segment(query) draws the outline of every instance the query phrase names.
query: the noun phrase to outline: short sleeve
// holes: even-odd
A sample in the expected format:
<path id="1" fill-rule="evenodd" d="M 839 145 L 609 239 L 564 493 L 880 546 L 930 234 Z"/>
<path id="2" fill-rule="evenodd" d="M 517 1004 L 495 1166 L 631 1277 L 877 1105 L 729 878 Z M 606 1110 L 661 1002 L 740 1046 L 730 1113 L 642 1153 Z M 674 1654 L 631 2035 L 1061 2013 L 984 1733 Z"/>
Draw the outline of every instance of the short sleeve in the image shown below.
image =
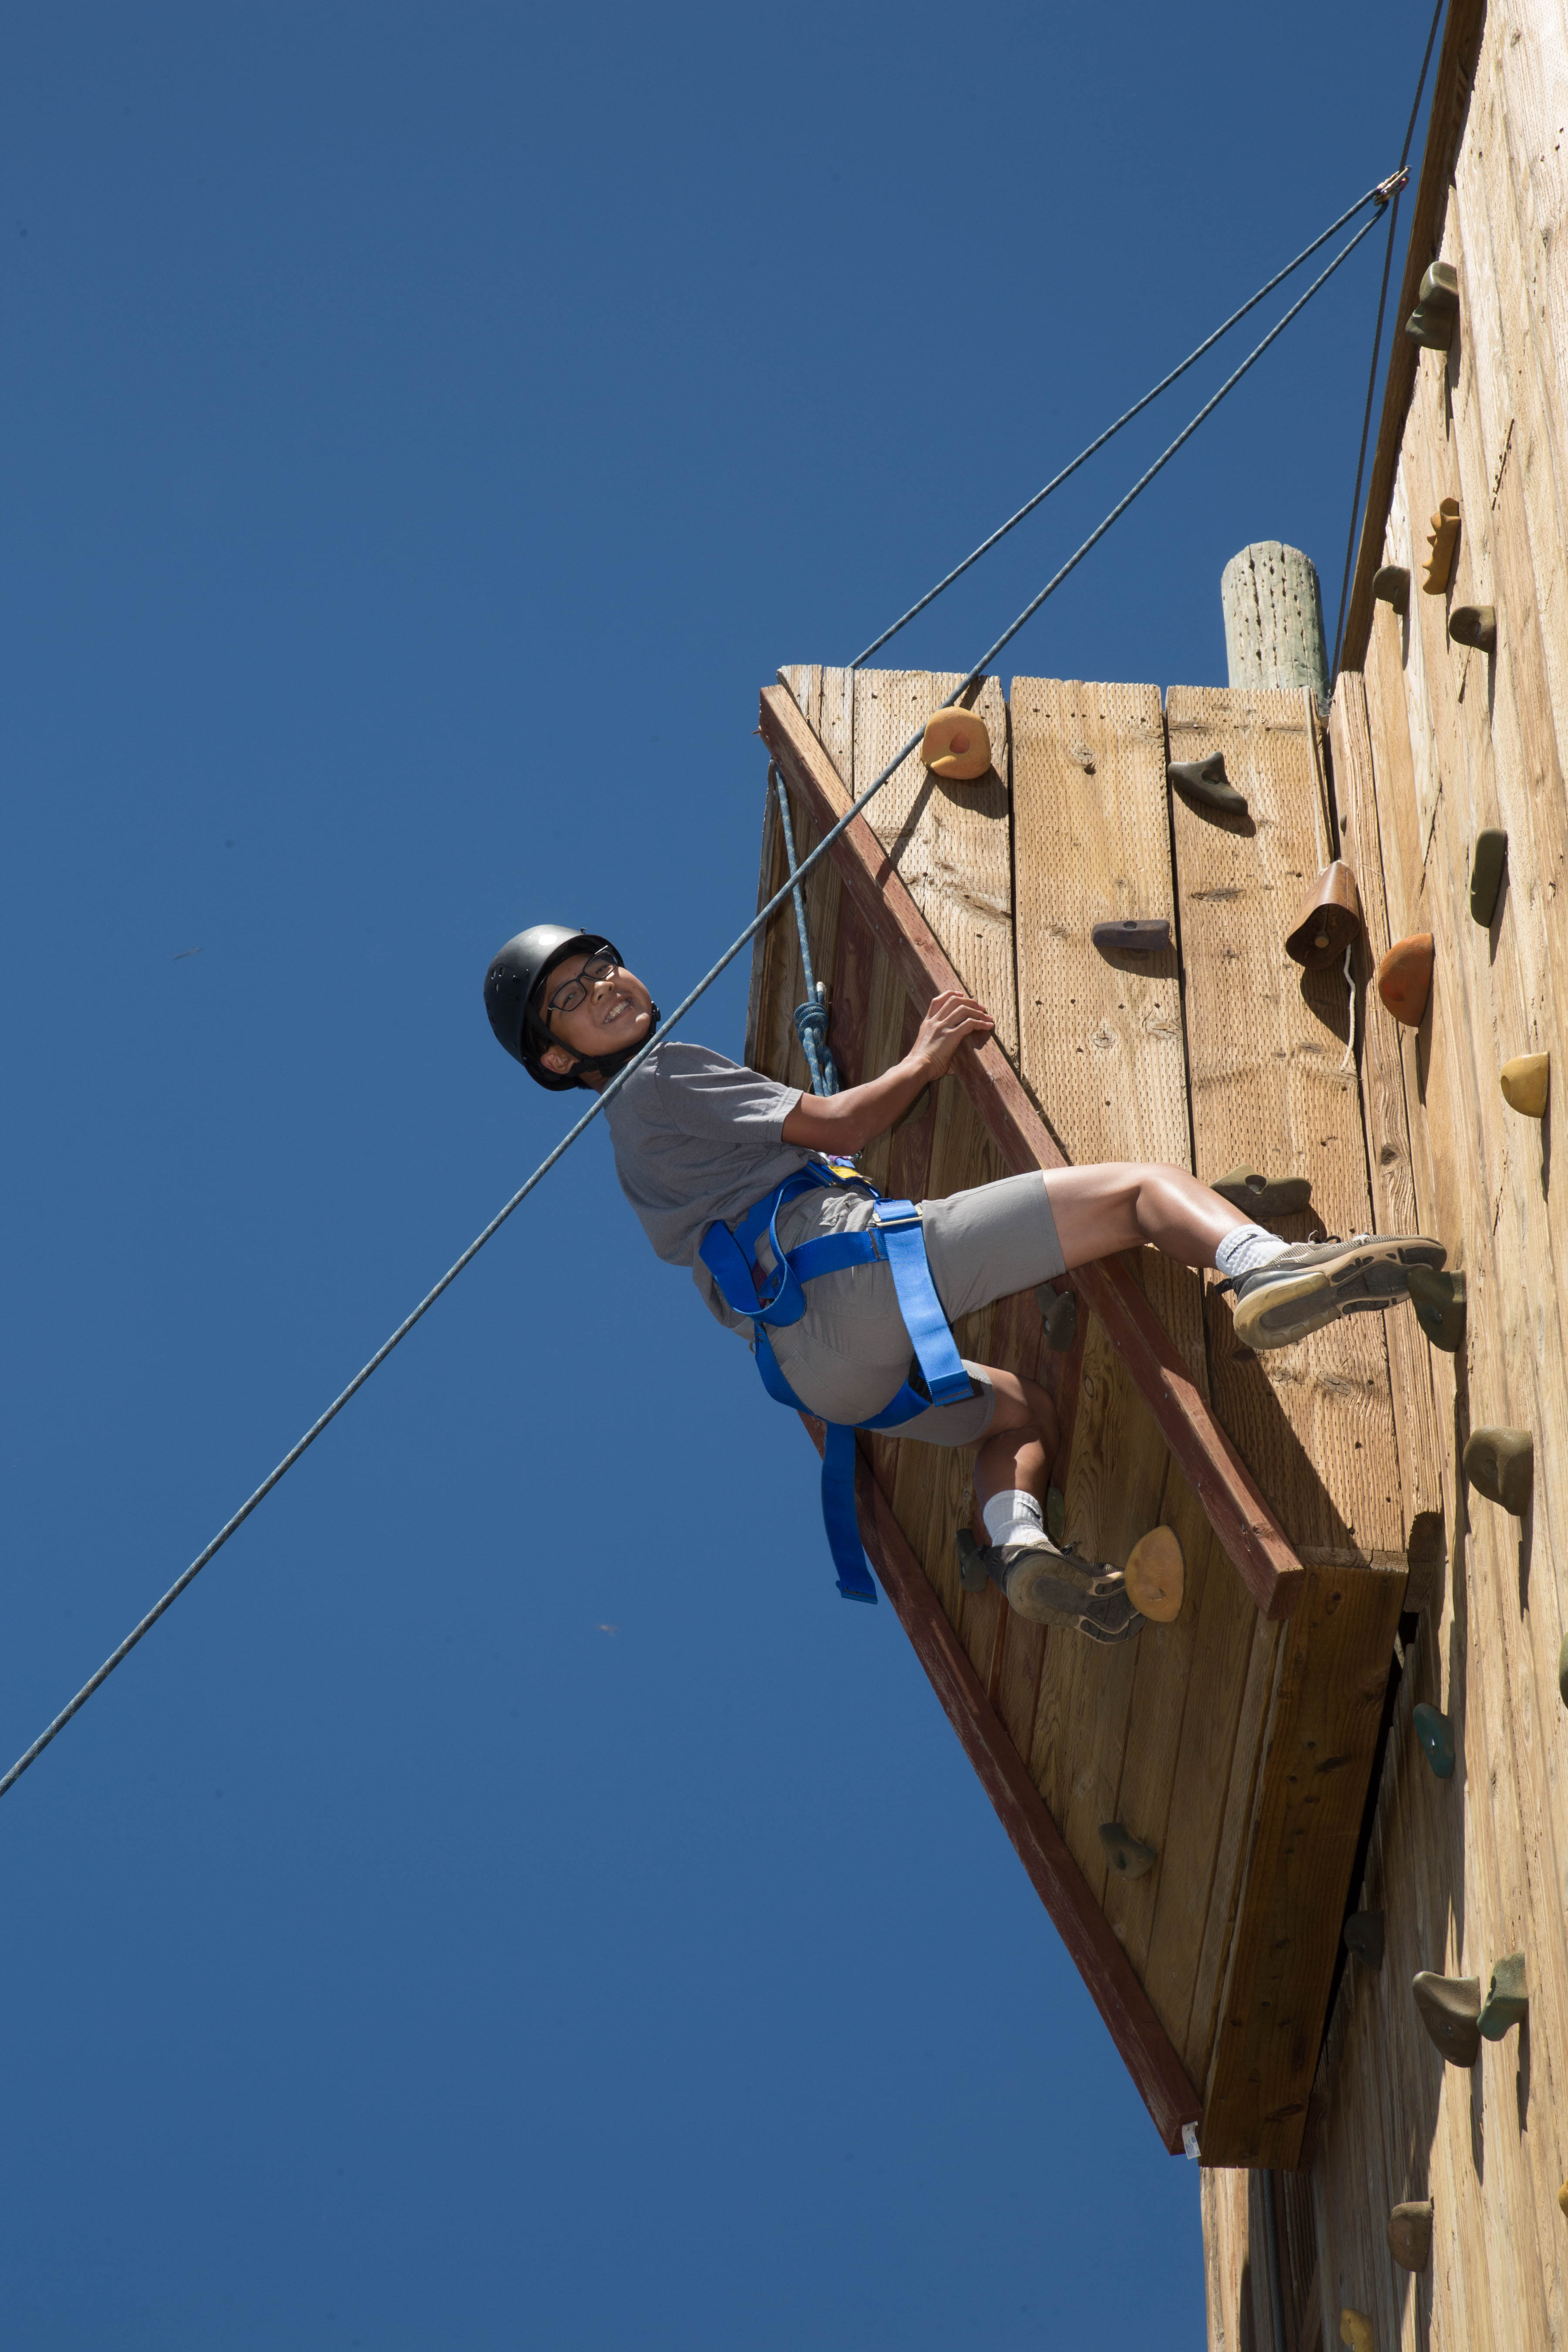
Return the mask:
<path id="1" fill-rule="evenodd" d="M 775 1146 L 781 1141 L 784 1123 L 801 1098 L 801 1091 L 700 1048 L 688 1048 L 661 1059 L 656 1083 L 661 1113 L 680 1131 L 716 1139 L 727 1139 L 761 1146 Z"/>

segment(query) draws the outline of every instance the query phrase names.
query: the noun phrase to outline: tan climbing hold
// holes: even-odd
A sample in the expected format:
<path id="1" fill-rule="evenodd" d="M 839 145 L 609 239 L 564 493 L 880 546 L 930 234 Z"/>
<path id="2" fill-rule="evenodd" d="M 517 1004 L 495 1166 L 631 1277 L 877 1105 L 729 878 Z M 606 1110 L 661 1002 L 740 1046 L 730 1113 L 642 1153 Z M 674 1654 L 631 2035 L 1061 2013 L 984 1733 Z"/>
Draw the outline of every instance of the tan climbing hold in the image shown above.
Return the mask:
<path id="1" fill-rule="evenodd" d="M 1179 1539 L 1171 1527 L 1162 1525 L 1147 1532 L 1134 1546 L 1124 1569 L 1124 1589 L 1142 1615 L 1156 1623 L 1173 1622 L 1180 1614 L 1184 1591 L 1184 1561 Z"/>
<path id="2" fill-rule="evenodd" d="M 1422 583 L 1424 593 L 1439 595 L 1446 593 L 1449 585 L 1459 531 L 1460 515 L 1458 500 L 1446 497 L 1431 518 L 1426 575 Z"/>
<path id="3" fill-rule="evenodd" d="M 1374 2343 L 1372 2320 L 1368 2315 L 1350 2308 L 1343 2308 L 1340 2319 L 1341 2342 L 1350 2348 L 1350 2352 L 1373 2352 Z"/>
<path id="4" fill-rule="evenodd" d="M 1515 1056 L 1504 1064 L 1500 1074 L 1500 1084 L 1504 1099 L 1514 1111 L 1538 1119 L 1544 1115 L 1549 1093 L 1550 1055 L 1545 1053 Z"/>
<path id="5" fill-rule="evenodd" d="M 926 767 L 949 781 L 973 782 L 989 774 L 992 765 L 992 752 L 985 723 L 977 712 L 950 709 L 935 714 L 927 724 L 920 754 Z"/>
<path id="6" fill-rule="evenodd" d="M 1310 971 L 1340 961 L 1361 930 L 1359 902 L 1353 871 L 1344 861 L 1335 860 L 1321 873 L 1312 893 L 1284 945 L 1292 960 Z"/>
<path id="7" fill-rule="evenodd" d="M 1429 993 L 1434 960 L 1434 942 L 1431 933 L 1410 936 L 1393 944 L 1379 962 L 1376 978 L 1378 993 L 1385 1008 L 1400 1023 L 1415 1028 L 1424 1017 Z"/>
<path id="8" fill-rule="evenodd" d="M 1568 2218 L 1568 2180 L 1564 2180 L 1558 2192 L 1558 2200 L 1561 2211 Z"/>

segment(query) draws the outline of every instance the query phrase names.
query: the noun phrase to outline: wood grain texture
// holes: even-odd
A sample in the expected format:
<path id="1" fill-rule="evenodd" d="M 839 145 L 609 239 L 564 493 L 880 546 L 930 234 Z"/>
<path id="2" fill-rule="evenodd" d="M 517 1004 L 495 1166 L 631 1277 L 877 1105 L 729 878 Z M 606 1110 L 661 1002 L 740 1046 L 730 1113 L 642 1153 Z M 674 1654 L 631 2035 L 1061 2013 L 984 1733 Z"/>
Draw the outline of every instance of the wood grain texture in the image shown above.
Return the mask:
<path id="1" fill-rule="evenodd" d="M 1330 851 L 1302 694 L 1171 688 L 1166 708 L 1173 761 L 1224 754 L 1228 778 L 1248 799 L 1247 821 L 1219 821 L 1173 795 L 1173 829 L 1180 899 L 1196 1171 L 1211 1178 L 1237 1164 L 1311 1178 L 1313 1208 L 1327 1232 L 1365 1233 L 1372 1222 L 1356 1070 L 1348 1062 L 1349 996 L 1340 970 L 1302 973 L 1282 947 Z M 1256 1356 L 1236 1345 L 1229 1309 L 1212 1288 L 1207 1300 L 1212 1392 L 1220 1417 L 1258 1475 L 1304 1561 L 1403 1559 L 1404 1517 L 1382 1318 L 1348 1318 L 1293 1346 Z"/>
<path id="2" fill-rule="evenodd" d="M 1133 1370 L 1135 1382 L 1258 1607 L 1277 1616 L 1287 1615 L 1300 1591 L 1301 1570 L 1247 1469 L 1213 1418 L 1195 1382 L 1129 1272 L 1114 1260 L 1079 1269 L 1074 1283 Z M 847 887 L 868 927 L 891 959 L 919 1008 L 957 981 L 952 966 L 863 819 L 854 818 L 838 837 L 833 852 Z M 998 1047 L 991 1043 L 964 1051 L 956 1075 L 1011 1170 L 1062 1165 L 1064 1157 Z M 771 751 L 826 824 L 840 820 L 849 808 L 842 782 L 785 690 L 774 688 L 762 695 L 762 730 Z"/>

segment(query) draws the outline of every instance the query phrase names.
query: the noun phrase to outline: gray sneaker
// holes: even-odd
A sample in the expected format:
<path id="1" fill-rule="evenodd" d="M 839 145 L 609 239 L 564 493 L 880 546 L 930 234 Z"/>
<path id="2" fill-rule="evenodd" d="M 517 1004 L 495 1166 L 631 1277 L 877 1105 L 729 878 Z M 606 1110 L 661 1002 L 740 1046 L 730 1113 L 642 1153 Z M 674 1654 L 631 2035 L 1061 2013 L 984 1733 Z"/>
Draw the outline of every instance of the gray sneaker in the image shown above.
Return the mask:
<path id="1" fill-rule="evenodd" d="M 1363 1235 L 1345 1241 L 1331 1238 L 1320 1244 L 1292 1245 L 1264 1268 L 1241 1277 L 1236 1286 L 1235 1330 L 1239 1342 L 1258 1351 L 1291 1344 L 1348 1313 L 1383 1310 L 1407 1295 L 1407 1276 L 1412 1267 L 1441 1268 L 1447 1255 L 1445 1245 L 1422 1236 Z"/>
<path id="2" fill-rule="evenodd" d="M 1115 1643 L 1133 1637 L 1145 1622 L 1126 1592 L 1121 1571 L 1089 1562 L 1058 1548 L 1043 1534 L 1001 1546 L 979 1546 L 968 1528 L 960 1528 L 957 1540 L 961 1579 L 968 1590 L 981 1589 L 990 1580 L 1001 1589 L 1011 1609 L 1026 1621 L 1077 1631 L 1099 1643 Z"/>

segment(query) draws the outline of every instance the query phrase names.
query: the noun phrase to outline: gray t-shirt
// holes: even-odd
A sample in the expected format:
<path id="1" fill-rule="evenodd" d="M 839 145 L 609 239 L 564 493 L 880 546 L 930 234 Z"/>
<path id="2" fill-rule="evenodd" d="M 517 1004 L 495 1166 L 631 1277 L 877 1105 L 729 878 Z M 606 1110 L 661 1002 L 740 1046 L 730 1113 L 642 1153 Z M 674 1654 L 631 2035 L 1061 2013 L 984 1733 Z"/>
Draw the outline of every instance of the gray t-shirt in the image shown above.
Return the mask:
<path id="1" fill-rule="evenodd" d="M 711 1312 L 730 1328 L 750 1336 L 751 1324 L 729 1311 L 697 1253 L 703 1233 L 715 1218 L 733 1225 L 755 1202 L 816 1155 L 782 1141 L 783 1123 L 801 1098 L 801 1089 L 779 1083 L 700 1045 L 668 1042 L 658 1045 L 604 1113 L 612 1134 L 618 1181 L 659 1257 L 671 1264 L 690 1265 L 697 1286 Z"/>

